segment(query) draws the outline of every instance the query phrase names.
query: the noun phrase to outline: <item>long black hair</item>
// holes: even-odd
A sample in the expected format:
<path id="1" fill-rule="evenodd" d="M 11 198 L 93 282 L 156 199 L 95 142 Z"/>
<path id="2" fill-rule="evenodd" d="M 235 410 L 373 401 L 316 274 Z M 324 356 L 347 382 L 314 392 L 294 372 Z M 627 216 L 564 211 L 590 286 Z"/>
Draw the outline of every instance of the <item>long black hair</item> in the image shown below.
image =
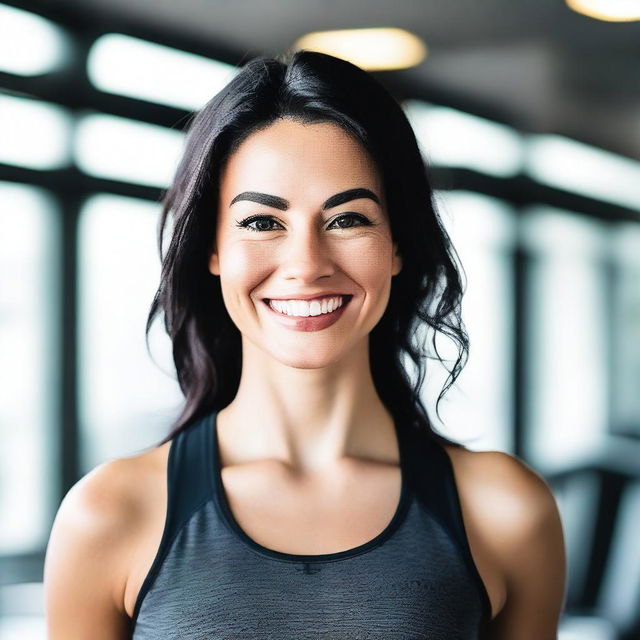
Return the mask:
<path id="1" fill-rule="evenodd" d="M 444 363 L 435 344 L 438 331 L 456 344 L 458 355 L 435 405 L 438 417 L 438 404 L 467 362 L 469 343 L 459 310 L 463 291 L 461 265 L 436 209 L 430 177 L 411 126 L 401 106 L 375 77 L 345 60 L 317 52 L 296 49 L 276 57 L 255 57 L 242 66 L 234 77 L 190 120 L 184 151 L 172 183 L 164 194 L 158 229 L 158 247 L 162 264 L 160 283 L 153 300 L 146 324 L 146 337 L 155 318 L 162 310 L 181 390 L 185 397 L 184 407 L 159 445 L 166 443 L 194 421 L 229 404 L 236 395 L 241 375 L 241 335 L 225 308 L 219 279 L 209 272 L 208 265 L 215 238 L 220 169 L 247 136 L 284 116 L 305 123 L 334 122 L 362 143 L 372 157 L 382 178 L 392 235 L 402 259 L 402 270 L 393 278 L 387 310 L 369 335 L 371 373 L 378 395 L 397 423 L 426 430 L 429 436 L 443 444 L 463 447 L 435 431 L 420 396 L 428 358 L 426 328 L 438 360 Z M 169 244 L 163 256 L 163 237 L 170 213 L 172 224 Z M 405 366 L 410 357 L 417 374 L 413 382 Z"/>

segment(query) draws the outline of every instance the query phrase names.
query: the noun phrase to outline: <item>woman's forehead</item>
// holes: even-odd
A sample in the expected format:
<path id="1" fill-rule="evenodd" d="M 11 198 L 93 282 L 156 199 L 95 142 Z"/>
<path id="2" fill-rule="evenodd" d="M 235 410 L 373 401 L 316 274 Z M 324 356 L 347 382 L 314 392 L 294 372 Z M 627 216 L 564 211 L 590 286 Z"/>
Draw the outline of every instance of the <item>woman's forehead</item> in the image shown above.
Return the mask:
<path id="1" fill-rule="evenodd" d="M 228 159 L 221 174 L 221 195 L 227 204 L 239 191 L 260 191 L 272 194 L 277 185 L 281 190 L 296 191 L 303 185 L 308 192 L 313 184 L 324 201 L 327 191 L 335 192 L 338 185 L 347 188 L 360 187 L 379 190 L 377 170 L 375 164 L 363 146 L 337 125 L 324 123 L 304 124 L 291 121 L 278 121 L 266 129 L 251 134 Z"/>

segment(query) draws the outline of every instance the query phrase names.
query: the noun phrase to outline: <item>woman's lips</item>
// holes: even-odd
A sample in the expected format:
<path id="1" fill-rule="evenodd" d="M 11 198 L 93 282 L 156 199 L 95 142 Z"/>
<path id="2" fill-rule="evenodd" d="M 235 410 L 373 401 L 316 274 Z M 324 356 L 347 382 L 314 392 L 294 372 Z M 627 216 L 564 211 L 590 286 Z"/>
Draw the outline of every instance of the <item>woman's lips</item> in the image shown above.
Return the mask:
<path id="1" fill-rule="evenodd" d="M 307 317 L 295 316 L 289 316 L 283 313 L 278 312 L 269 305 L 268 299 L 264 299 L 263 301 L 269 312 L 286 327 L 294 330 L 306 332 L 311 331 L 318 331 L 326 328 L 334 324 L 340 318 L 353 296 L 348 297 L 344 297 L 342 305 L 330 313 Z"/>

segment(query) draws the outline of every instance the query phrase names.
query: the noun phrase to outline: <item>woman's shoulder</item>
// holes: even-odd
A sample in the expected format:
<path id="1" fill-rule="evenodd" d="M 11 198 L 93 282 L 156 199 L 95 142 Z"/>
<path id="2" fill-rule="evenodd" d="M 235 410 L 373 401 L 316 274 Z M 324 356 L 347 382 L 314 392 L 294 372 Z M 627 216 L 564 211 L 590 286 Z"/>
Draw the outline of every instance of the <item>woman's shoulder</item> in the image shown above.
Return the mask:
<path id="1" fill-rule="evenodd" d="M 130 517 L 143 508 L 157 495 L 157 489 L 165 485 L 167 460 L 170 443 L 165 444 L 133 455 L 114 458 L 99 464 L 77 481 L 67 495 L 77 494 L 76 501 L 93 507 L 97 510 L 103 509 L 113 515 L 121 514 Z"/>
<path id="2" fill-rule="evenodd" d="M 163 495 L 166 491 L 166 468 L 169 443 L 131 456 L 110 459 L 97 465 L 83 476 L 68 490 L 59 507 L 57 517 L 70 523 L 91 524 L 91 532 L 96 536 L 102 535 L 112 543 L 126 539 L 129 533 L 133 534 L 140 529 L 154 506 L 162 501 Z"/>
<path id="3" fill-rule="evenodd" d="M 500 629 L 517 629 L 519 625 L 534 624 L 537 614 L 550 630 L 557 621 L 562 604 L 566 567 L 564 541 L 560 514 L 553 491 L 542 475 L 518 457 L 501 451 L 473 451 L 466 448 L 445 445 L 444 448 L 451 460 L 464 520 L 476 558 L 481 560 L 488 569 L 483 575 L 491 574 L 503 587 L 500 606 L 493 609 L 501 611 Z"/>
<path id="4" fill-rule="evenodd" d="M 66 566 L 83 567 L 87 584 L 107 579 L 110 597 L 123 614 L 123 599 L 131 571 L 131 553 L 145 543 L 156 521 L 162 521 L 166 503 L 166 464 L 169 444 L 132 456 L 111 459 L 96 466 L 78 480 L 65 495 L 58 509 L 48 544 L 48 568 Z"/>
<path id="5" fill-rule="evenodd" d="M 133 557 L 151 520 L 149 504 L 155 501 L 155 497 L 144 499 L 144 493 L 158 489 L 158 470 L 163 451 L 154 451 L 127 458 L 111 460 L 98 465 L 82 477 L 67 491 L 55 515 L 46 549 L 43 577 L 46 615 L 50 632 L 58 637 L 90 637 L 97 626 L 111 637 L 127 637 L 130 612 L 126 605 L 125 594 L 131 573 Z"/>
<path id="6" fill-rule="evenodd" d="M 551 488 L 542 475 L 517 456 L 501 451 L 474 451 L 467 448 L 445 445 L 444 448 L 451 460 L 459 492 L 467 498 L 468 506 L 492 527 L 497 524 L 496 520 L 509 531 L 526 528 L 534 525 L 541 518 L 547 517 L 557 509 L 556 501 Z"/>
<path id="7" fill-rule="evenodd" d="M 90 512 L 108 517 L 120 517 L 124 519 L 130 519 L 140 507 L 146 503 L 149 496 L 148 490 L 155 484 L 166 468 L 166 454 L 169 448 L 164 445 L 148 451 L 129 456 L 110 459 L 97 465 L 76 481 L 63 498 L 60 508 L 70 512 Z"/>

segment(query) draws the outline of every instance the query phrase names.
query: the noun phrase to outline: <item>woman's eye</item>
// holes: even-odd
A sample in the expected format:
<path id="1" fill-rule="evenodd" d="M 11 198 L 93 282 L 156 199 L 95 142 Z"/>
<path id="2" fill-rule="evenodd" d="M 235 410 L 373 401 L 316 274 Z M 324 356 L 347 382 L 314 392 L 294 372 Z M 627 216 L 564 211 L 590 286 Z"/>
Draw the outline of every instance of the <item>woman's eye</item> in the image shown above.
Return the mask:
<path id="1" fill-rule="evenodd" d="M 344 214 L 335 219 L 331 224 L 337 223 L 339 221 L 344 219 L 354 221 L 358 223 L 358 225 L 368 226 L 372 224 L 367 218 L 359 214 Z M 354 225 L 351 224 L 344 227 L 341 223 L 338 228 L 350 228 Z"/>
<path id="2" fill-rule="evenodd" d="M 267 216 L 254 216 L 254 217 L 246 219 L 238 223 L 237 227 L 247 228 L 252 231 L 269 231 L 273 229 L 266 226 L 276 221 L 271 218 Z M 256 228 L 250 225 L 256 224 L 261 225 L 266 225 L 259 228 Z"/>
<path id="3" fill-rule="evenodd" d="M 274 229 L 269 226 L 272 223 L 280 224 L 270 216 L 253 216 L 238 222 L 236 226 L 254 231 L 270 231 Z M 361 214 L 354 214 L 350 213 L 341 215 L 332 221 L 329 227 L 330 228 L 341 220 L 349 220 L 359 223 L 355 226 L 371 226 L 374 224 Z M 340 224 L 333 228 L 346 229 L 352 228 L 353 224 Z M 258 227 L 249 226 L 254 224 Z"/>

